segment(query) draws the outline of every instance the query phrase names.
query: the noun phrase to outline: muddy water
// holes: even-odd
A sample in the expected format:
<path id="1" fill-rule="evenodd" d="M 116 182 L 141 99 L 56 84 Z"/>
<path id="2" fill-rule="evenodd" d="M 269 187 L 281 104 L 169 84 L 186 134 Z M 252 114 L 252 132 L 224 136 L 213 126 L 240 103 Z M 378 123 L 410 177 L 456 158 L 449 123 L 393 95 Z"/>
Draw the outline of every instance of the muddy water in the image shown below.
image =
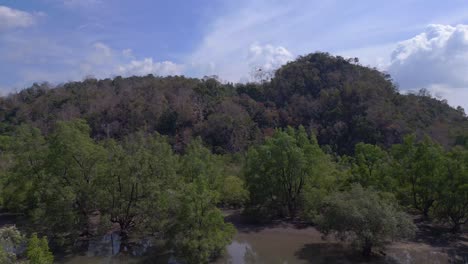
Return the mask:
<path id="1" fill-rule="evenodd" d="M 225 254 L 213 264 L 249 264 L 254 263 L 277 264 L 339 263 L 343 264 L 360 263 L 403 264 L 468 263 L 468 254 L 452 248 L 434 247 L 424 243 L 394 243 L 385 250 L 385 256 L 374 257 L 369 260 L 363 259 L 348 246 L 329 239 L 324 240 L 320 232 L 312 227 L 298 228 L 288 224 L 281 224 L 271 227 L 261 227 L 237 226 L 238 231 L 232 243 L 228 246 Z M 106 256 L 97 256 L 96 245 L 88 251 L 87 256 L 74 256 L 61 261 L 58 263 L 71 264 L 112 264 L 135 263 L 168 263 L 167 256 L 165 260 L 146 257 L 112 256 L 112 244 L 110 249 L 104 247 L 101 252 L 108 252 Z M 110 239 L 106 238 L 102 240 L 103 244 Z"/>
<path id="2" fill-rule="evenodd" d="M 385 252 L 386 256 L 376 257 L 369 260 L 363 259 L 347 246 L 328 239 L 324 240 L 319 232 L 311 227 L 299 229 L 287 224 L 279 226 L 257 229 L 241 228 L 231 244 L 227 248 L 226 252 L 223 257 L 218 260 L 213 264 L 250 264 L 255 263 L 264 264 L 303 264 L 340 263 L 344 264 L 359 263 L 378 263 L 387 264 L 402 263 L 406 264 L 413 263 L 417 264 L 446 263 L 466 263 L 468 259 L 460 259 L 456 260 L 443 250 L 439 248 L 434 248 L 426 244 L 410 243 L 397 243 L 389 247 Z M 164 263 L 159 260 L 145 258 L 107 256 L 103 257 L 91 256 L 75 256 L 59 262 L 69 264 L 79 264 L 83 263 L 94 264 L 152 263 Z"/>
<path id="3" fill-rule="evenodd" d="M 363 259 L 347 246 L 328 239 L 323 241 L 320 233 L 314 228 L 297 229 L 291 226 L 283 226 L 279 227 L 267 228 L 256 231 L 240 231 L 235 238 L 232 244 L 227 247 L 227 251 L 224 257 L 216 262 L 216 264 L 243 264 L 260 263 L 277 264 L 340 263 L 381 263 L 385 264 L 396 263 L 414 263 L 419 264 L 442 263 L 454 263 L 449 261 L 449 255 L 441 251 L 435 250 L 428 246 L 414 246 L 410 244 L 397 244 L 390 247 L 385 252 L 386 256 L 378 257 L 374 257 L 369 260 Z"/>

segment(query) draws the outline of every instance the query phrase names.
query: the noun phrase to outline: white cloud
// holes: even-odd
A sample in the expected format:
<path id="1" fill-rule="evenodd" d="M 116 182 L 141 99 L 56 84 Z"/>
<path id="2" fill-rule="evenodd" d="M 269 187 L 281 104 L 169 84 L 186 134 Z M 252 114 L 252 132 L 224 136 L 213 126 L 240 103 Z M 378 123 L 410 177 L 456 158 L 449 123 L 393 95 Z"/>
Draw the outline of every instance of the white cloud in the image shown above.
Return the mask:
<path id="1" fill-rule="evenodd" d="M 136 57 L 134 57 L 132 49 L 124 49 L 122 52 L 122 54 L 124 57 L 133 59 Z"/>
<path id="2" fill-rule="evenodd" d="M 34 13 L 30 13 L 5 6 L 0 6 L 0 31 L 2 31 L 17 28 L 24 28 L 29 27 L 35 24 L 39 16 L 43 16 L 45 13 L 38 12 Z"/>
<path id="3" fill-rule="evenodd" d="M 391 56 L 391 61 L 387 70 L 393 77 L 403 90 L 426 88 L 434 93 L 438 93 L 443 97 L 449 100 L 452 105 L 462 104 L 463 107 L 468 108 L 468 25 L 461 25 L 452 26 L 448 25 L 432 24 L 427 27 L 425 31 L 412 38 L 399 43 L 397 47 L 393 52 Z"/>
<path id="4" fill-rule="evenodd" d="M 14 51 L 16 52 L 8 52 L 8 56 L 2 58 L 0 55 L 0 62 L 3 59 L 9 63 L 22 65 L 20 69 L 14 72 L 20 81 L 10 84 L 0 83 L 0 88 L 9 91 L 16 88 L 22 88 L 30 86 L 34 82 L 42 82 L 46 81 L 55 84 L 70 81 L 79 81 L 86 77 L 91 76 L 99 79 L 113 77 L 119 75 L 125 76 L 154 74 L 160 76 L 181 74 L 184 68 L 183 65 L 168 61 L 157 61 L 150 57 L 139 59 L 134 56 L 130 49 L 116 50 L 101 41 L 86 45 L 81 45 L 80 48 L 72 47 L 56 42 L 51 39 L 45 40 L 41 38 L 35 39 L 31 42 L 11 37 L 7 41 L 6 50 Z"/>
<path id="5" fill-rule="evenodd" d="M 170 61 L 154 62 L 152 58 L 145 58 L 142 60 L 133 60 L 126 64 L 118 67 L 118 73 L 124 76 L 138 75 L 141 76 L 151 74 L 162 76 L 169 75 L 178 75 L 182 74 L 183 70 L 183 66 Z"/>
<path id="6" fill-rule="evenodd" d="M 281 46 L 274 46 L 269 44 L 262 46 L 256 43 L 255 43 L 250 46 L 249 53 L 249 64 L 253 67 L 268 71 L 274 70 L 278 68 L 282 65 L 294 59 L 293 55 L 290 51 L 285 48 Z"/>

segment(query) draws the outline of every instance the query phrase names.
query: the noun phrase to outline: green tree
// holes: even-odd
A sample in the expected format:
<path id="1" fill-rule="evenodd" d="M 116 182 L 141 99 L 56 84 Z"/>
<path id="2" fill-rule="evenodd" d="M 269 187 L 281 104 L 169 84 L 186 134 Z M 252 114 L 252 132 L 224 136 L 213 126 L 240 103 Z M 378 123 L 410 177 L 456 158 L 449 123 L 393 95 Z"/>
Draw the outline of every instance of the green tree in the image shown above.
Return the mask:
<path id="1" fill-rule="evenodd" d="M 317 219 L 317 223 L 320 231 L 327 235 L 333 234 L 338 238 L 342 240 L 349 240 L 357 247 L 361 249 L 364 256 L 369 256 L 374 247 L 382 247 L 387 241 L 410 236 L 414 233 L 415 227 L 410 217 L 398 209 L 394 204 L 387 200 L 382 199 L 377 192 L 369 189 L 365 189 L 358 185 L 352 185 L 350 190 L 345 192 L 338 192 L 331 195 L 326 198 L 323 203 L 322 213 Z"/>
<path id="2" fill-rule="evenodd" d="M 223 173 L 223 161 L 220 156 L 212 154 L 210 150 L 204 146 L 200 138 L 197 138 L 188 145 L 185 155 L 181 156 L 181 162 L 180 173 L 188 184 L 202 178 L 206 180 L 209 186 L 210 190 L 215 190 L 219 192 L 222 190 L 224 180 Z"/>
<path id="3" fill-rule="evenodd" d="M 99 213 L 104 190 L 104 172 L 105 150 L 90 137 L 90 129 L 85 120 L 74 120 L 65 122 L 58 122 L 49 140 L 49 155 L 47 156 L 46 171 L 47 176 L 42 183 L 40 189 L 44 190 L 38 207 L 33 214 L 35 222 L 46 228 L 50 233 L 63 239 L 67 237 L 73 239 L 80 235 L 94 235 L 94 227 L 90 218 Z"/>
<path id="4" fill-rule="evenodd" d="M 167 214 L 171 192 L 176 191 L 176 172 L 178 165 L 178 161 L 165 137 L 156 134 L 152 136 L 139 132 L 126 138 L 121 146 L 112 140 L 105 143 L 108 154 L 108 165 L 106 171 L 105 198 L 103 202 L 104 211 L 110 218 L 110 222 L 119 224 L 122 241 L 121 249 L 125 248 L 130 232 L 136 230 L 143 231 L 161 231 L 168 219 Z"/>
<path id="5" fill-rule="evenodd" d="M 224 180 L 223 188 L 221 194 L 221 203 L 224 205 L 239 207 L 243 206 L 247 201 L 249 197 L 249 194 L 244 185 L 244 181 L 240 178 L 236 176 L 227 176 Z"/>
<path id="6" fill-rule="evenodd" d="M 451 152 L 447 153 L 447 162 L 446 160 L 447 171 L 446 175 L 441 182 L 441 187 L 440 187 L 435 208 L 435 214 L 437 218 L 445 222 L 449 222 L 452 228 L 452 232 L 456 232 L 460 231 L 460 227 L 468 222 L 468 150 L 461 147 L 455 147 Z"/>
<path id="7" fill-rule="evenodd" d="M 392 191 L 396 184 L 393 179 L 388 173 L 390 162 L 388 154 L 378 146 L 370 144 L 358 143 L 355 147 L 355 152 L 351 167 L 351 182 L 359 183 L 366 188 L 372 186 L 383 191 Z"/>
<path id="8" fill-rule="evenodd" d="M 26 255 L 29 261 L 29 263 L 34 264 L 52 264 L 54 260 L 53 254 L 50 252 L 48 244 L 47 237 L 38 238 L 37 234 L 35 233 L 34 232 L 28 242 L 27 250 Z"/>
<path id="9" fill-rule="evenodd" d="M 21 233 L 14 225 L 9 227 L 4 227 L 0 228 L 0 263 L 11 264 L 16 263 L 18 250 L 23 246 L 27 239 Z"/>
<path id="10" fill-rule="evenodd" d="M 298 208 L 302 201 L 303 190 L 306 185 L 319 187 L 322 175 L 327 175 L 320 173 L 320 169 L 324 164 L 329 165 L 327 161 L 327 157 L 319 147 L 317 142 L 313 136 L 309 137 L 302 126 L 297 131 L 290 127 L 285 130 L 277 130 L 272 138 L 267 138 L 264 144 L 260 146 L 251 148 L 247 155 L 247 160 L 245 170 L 245 175 L 247 187 L 250 193 L 250 201 L 253 206 L 257 206 L 269 208 L 270 213 L 275 213 L 284 214 L 292 217 L 296 215 Z"/>
<path id="11" fill-rule="evenodd" d="M 408 201 L 425 216 L 427 217 L 437 198 L 442 181 L 446 173 L 446 169 L 444 163 L 444 152 L 441 146 L 433 142 L 427 137 L 422 142 L 416 142 L 415 136 L 407 136 L 402 144 L 392 146 L 392 152 L 394 163 L 394 172 L 399 180 L 399 195 L 404 201 Z"/>
<path id="12" fill-rule="evenodd" d="M 3 189 L 1 194 L 4 205 L 8 210 L 15 212 L 27 212 L 37 206 L 42 192 L 40 188 L 41 183 L 46 179 L 45 165 L 49 151 L 47 143 L 45 139 L 39 130 L 28 125 L 22 125 L 17 128 L 9 140 L 3 144 L 4 150 L 2 154 L 2 164 L 5 168 L 3 178 Z"/>
<path id="13" fill-rule="evenodd" d="M 177 219 L 175 224 L 172 229 L 171 242 L 176 251 L 177 256 L 187 263 L 207 263 L 218 256 L 230 242 L 235 232 L 235 229 L 232 224 L 224 222 L 224 218 L 222 212 L 214 206 L 218 203 L 218 192 L 209 189 L 207 182 L 203 179 L 197 179 L 195 182 L 187 184 L 183 187 L 180 197 L 179 207 L 177 211 Z"/>

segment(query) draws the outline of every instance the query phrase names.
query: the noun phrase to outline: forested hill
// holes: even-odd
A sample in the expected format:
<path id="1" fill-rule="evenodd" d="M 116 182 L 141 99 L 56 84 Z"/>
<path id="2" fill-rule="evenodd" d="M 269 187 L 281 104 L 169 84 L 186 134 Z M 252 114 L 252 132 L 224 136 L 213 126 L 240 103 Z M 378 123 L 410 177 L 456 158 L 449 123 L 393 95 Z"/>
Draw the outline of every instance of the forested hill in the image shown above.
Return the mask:
<path id="1" fill-rule="evenodd" d="M 302 125 L 317 135 L 319 143 L 340 154 L 347 154 L 353 151 L 355 144 L 359 142 L 378 144 L 385 147 L 400 142 L 405 134 L 414 133 L 418 136 L 426 134 L 445 146 L 452 145 L 468 131 L 468 121 L 463 109 L 450 107 L 445 101 L 436 99 L 423 90 L 416 94 L 401 95 L 389 75 L 360 65 L 356 61 L 333 56 L 326 53 L 313 53 L 289 63 L 277 70 L 271 80 L 260 83 L 236 84 L 223 84 L 212 78 L 197 79 L 178 76 L 170 77 L 156 77 L 152 76 L 108 79 L 100 80 L 90 79 L 80 82 L 70 82 L 53 88 L 45 84 L 37 85 L 0 99 L 0 133 L 11 133 L 18 124 L 30 123 L 47 133 L 52 130 L 56 121 L 80 118 L 87 120 L 92 130 L 92 136 L 97 139 L 109 137 L 118 138 L 139 130 L 151 132 L 155 131 L 168 136 L 176 151 L 182 151 L 194 136 L 200 136 L 216 153 L 230 153 L 245 150 L 250 144 L 261 141 L 264 136 L 272 134 L 275 128 Z"/>

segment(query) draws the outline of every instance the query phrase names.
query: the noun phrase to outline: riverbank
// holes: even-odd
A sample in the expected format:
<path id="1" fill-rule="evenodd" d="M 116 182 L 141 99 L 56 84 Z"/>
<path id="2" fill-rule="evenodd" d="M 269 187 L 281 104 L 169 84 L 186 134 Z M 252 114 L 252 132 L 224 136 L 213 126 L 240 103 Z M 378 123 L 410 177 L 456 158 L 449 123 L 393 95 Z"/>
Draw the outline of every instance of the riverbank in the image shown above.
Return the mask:
<path id="1" fill-rule="evenodd" d="M 292 222 L 278 221 L 265 225 L 251 225 L 241 214 L 239 210 L 225 210 L 226 221 L 233 223 L 236 227 L 238 232 L 232 244 L 227 247 L 226 254 L 214 263 L 218 264 L 229 263 L 234 264 L 267 263 L 281 263 L 296 264 L 319 263 L 383 263 L 387 264 L 394 263 L 414 263 L 419 264 L 442 263 L 468 263 L 468 237 L 467 233 L 455 235 L 451 234 L 448 229 L 441 227 L 416 219 L 418 230 L 415 237 L 408 241 L 390 243 L 384 251 L 376 252 L 371 259 L 364 259 L 348 245 L 332 238 L 325 238 L 315 227 L 306 225 L 300 222 Z"/>
<path id="2" fill-rule="evenodd" d="M 252 224 L 242 215 L 240 210 L 224 210 L 225 220 L 231 223 L 236 227 L 237 231 L 232 243 L 228 246 L 224 255 L 213 263 L 216 264 L 255 264 L 260 263 L 273 264 L 277 263 L 298 264 L 336 263 L 349 264 L 353 263 L 406 264 L 413 263 L 417 264 L 446 263 L 468 263 L 468 234 L 451 234 L 448 229 L 417 218 L 415 219 L 418 229 L 415 237 L 408 241 L 390 243 L 383 252 L 378 252 L 370 259 L 364 259 L 348 245 L 332 238 L 326 238 L 314 227 L 301 222 L 276 221 L 269 224 L 257 225 Z M 126 255 L 110 256 L 96 256 L 90 252 L 80 255 L 71 256 L 59 259 L 59 263 L 70 264 L 86 263 L 90 264 L 113 263 L 117 264 L 132 263 L 167 263 L 171 255 L 160 254 L 161 250 L 156 250 L 154 247 L 142 257 L 133 257 Z M 5 213 L 0 215 L 0 226 L 15 224 L 16 216 Z"/>

